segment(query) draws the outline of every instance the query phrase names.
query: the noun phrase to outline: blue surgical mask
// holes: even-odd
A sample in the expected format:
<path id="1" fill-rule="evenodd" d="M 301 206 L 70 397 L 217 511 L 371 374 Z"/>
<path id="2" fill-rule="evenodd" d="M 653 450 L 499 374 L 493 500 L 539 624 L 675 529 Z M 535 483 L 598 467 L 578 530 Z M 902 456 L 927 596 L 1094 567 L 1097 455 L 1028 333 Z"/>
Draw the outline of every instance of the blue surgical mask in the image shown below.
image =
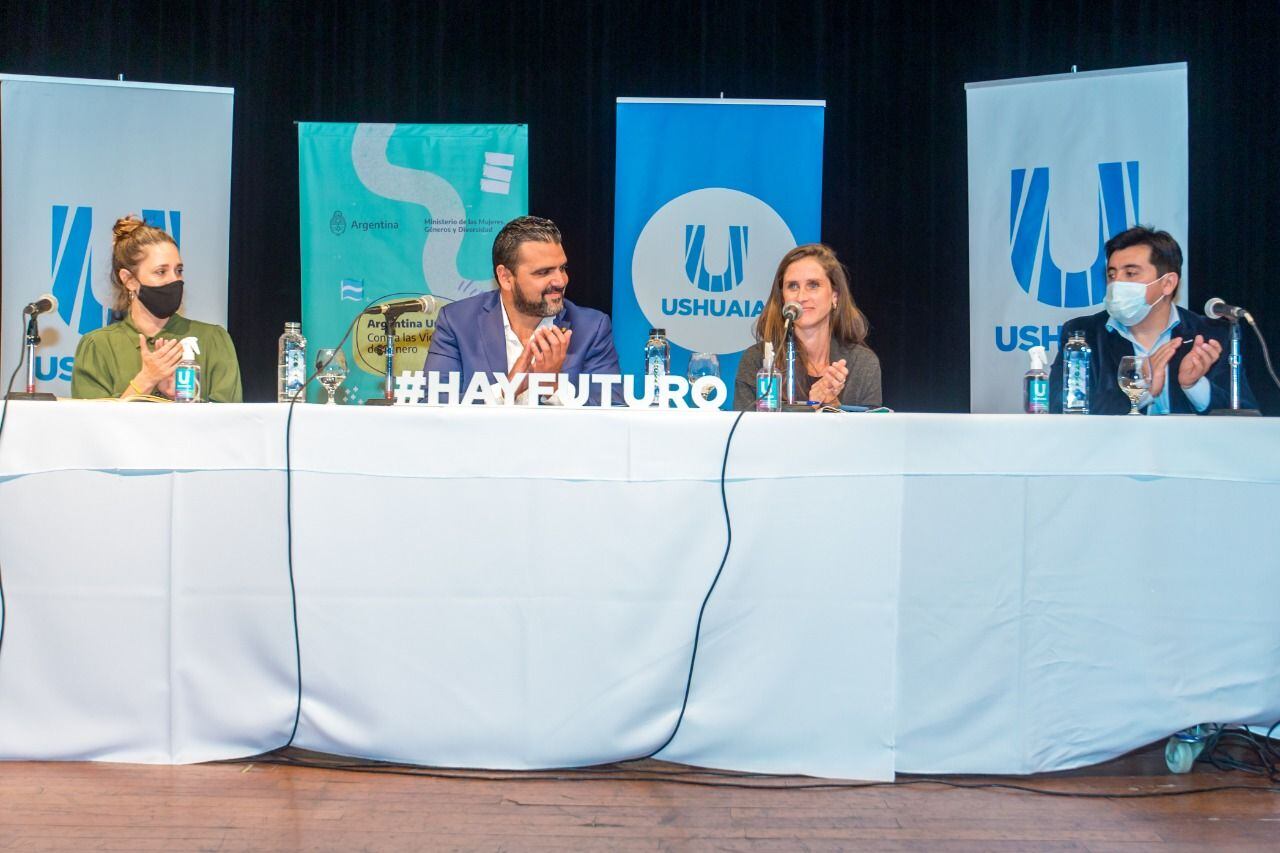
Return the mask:
<path id="1" fill-rule="evenodd" d="M 1162 295 L 1155 303 L 1150 304 L 1146 303 L 1146 293 L 1148 288 L 1162 280 L 1166 276 L 1162 275 L 1153 281 L 1146 283 L 1116 280 L 1108 282 L 1104 305 L 1107 312 L 1117 322 L 1129 327 L 1139 324 L 1147 317 L 1154 305 L 1166 297 Z"/>

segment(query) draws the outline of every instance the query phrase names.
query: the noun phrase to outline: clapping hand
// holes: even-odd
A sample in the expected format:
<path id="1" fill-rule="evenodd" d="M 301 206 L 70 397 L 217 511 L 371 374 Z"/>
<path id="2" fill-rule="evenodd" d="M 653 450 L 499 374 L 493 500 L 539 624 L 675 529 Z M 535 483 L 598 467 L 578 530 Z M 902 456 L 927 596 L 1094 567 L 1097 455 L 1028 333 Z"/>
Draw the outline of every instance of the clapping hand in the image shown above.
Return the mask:
<path id="1" fill-rule="evenodd" d="M 536 329 L 530 339 L 525 351 L 533 351 L 532 362 L 533 372 L 549 374 L 559 373 L 565 361 L 572 332 L 553 325 Z"/>
<path id="2" fill-rule="evenodd" d="M 1150 369 L 1150 381 L 1148 391 L 1150 398 L 1157 398 L 1162 393 L 1167 365 L 1183 342 L 1182 338 L 1176 337 L 1152 351 L 1148 359 Z"/>
<path id="3" fill-rule="evenodd" d="M 845 358 L 830 364 L 819 379 L 811 387 L 809 395 L 812 400 L 825 404 L 834 404 L 838 405 L 848 377 L 848 371 Z"/>
<path id="4" fill-rule="evenodd" d="M 535 329 L 528 342 L 510 369 L 509 375 L 526 374 L 515 392 L 518 396 L 527 388 L 528 382 L 527 375 L 531 373 L 555 374 L 560 372 L 566 357 L 572 331 L 551 326 Z"/>
<path id="5" fill-rule="evenodd" d="M 158 388 L 171 397 L 174 389 L 174 372 L 183 356 L 183 349 L 178 341 L 170 339 L 157 340 L 154 347 L 148 344 L 144 335 L 139 334 L 139 348 L 143 366 L 133 381 L 137 391 L 147 394 Z"/>
<path id="6" fill-rule="evenodd" d="M 1195 385 L 1221 356 L 1222 352 L 1222 346 L 1218 341 L 1213 339 L 1205 340 L 1202 335 L 1197 335 L 1191 349 L 1181 362 L 1178 373 L 1178 380 L 1181 387 L 1187 389 Z"/>
<path id="7" fill-rule="evenodd" d="M 1212 339 L 1206 340 L 1198 334 L 1191 344 L 1191 349 L 1181 362 L 1178 372 L 1178 380 L 1181 387 L 1190 388 L 1203 377 L 1222 354 L 1222 345 L 1217 341 Z M 1167 365 L 1179 348 L 1186 343 L 1183 338 L 1175 337 L 1153 351 L 1149 358 L 1151 377 L 1149 392 L 1151 398 L 1159 397 L 1163 390 Z"/>

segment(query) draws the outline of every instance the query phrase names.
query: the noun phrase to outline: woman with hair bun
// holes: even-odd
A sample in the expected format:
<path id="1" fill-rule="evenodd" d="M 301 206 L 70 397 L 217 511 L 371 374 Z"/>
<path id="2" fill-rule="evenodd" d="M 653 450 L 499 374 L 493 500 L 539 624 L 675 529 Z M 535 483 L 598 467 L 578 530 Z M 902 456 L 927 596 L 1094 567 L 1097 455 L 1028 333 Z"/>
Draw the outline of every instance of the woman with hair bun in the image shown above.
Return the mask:
<path id="1" fill-rule="evenodd" d="M 735 382 L 734 409 L 753 410 L 757 399 L 756 376 L 762 365 L 764 342 L 772 342 L 776 366 L 785 373 L 782 358 L 785 326 L 783 312 L 784 304 L 795 301 L 802 310 L 794 325 L 797 355 L 796 384 L 800 398 L 827 406 L 852 405 L 878 407 L 882 402 L 880 362 L 866 343 L 869 322 L 853 301 L 846 269 L 828 245 L 816 243 L 798 246 L 785 254 L 778 266 L 766 305 L 756 324 L 755 335 L 758 342 L 742 353 Z"/>
<path id="2" fill-rule="evenodd" d="M 183 264 L 176 244 L 169 234 L 131 215 L 118 220 L 114 225 L 111 279 L 115 310 L 122 320 L 83 336 L 75 354 L 71 391 L 74 398 L 92 398 L 148 396 L 174 397 L 174 372 L 183 355 L 180 339 L 197 337 L 199 352 L 195 358 L 202 368 L 202 398 L 216 402 L 242 402 L 241 378 L 234 346 L 225 328 L 188 319 L 177 312 L 183 301 Z"/>

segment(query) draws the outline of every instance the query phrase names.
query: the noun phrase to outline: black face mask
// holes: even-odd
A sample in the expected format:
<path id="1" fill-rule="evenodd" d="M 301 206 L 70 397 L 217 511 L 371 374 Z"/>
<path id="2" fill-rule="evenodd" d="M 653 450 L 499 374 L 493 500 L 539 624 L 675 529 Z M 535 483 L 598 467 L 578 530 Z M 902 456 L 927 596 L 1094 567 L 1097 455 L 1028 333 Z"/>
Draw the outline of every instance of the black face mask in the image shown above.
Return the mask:
<path id="1" fill-rule="evenodd" d="M 184 284 L 183 280 L 179 279 L 168 284 L 157 286 L 140 286 L 137 292 L 137 298 L 152 315 L 159 319 L 167 319 L 177 312 L 182 303 Z"/>

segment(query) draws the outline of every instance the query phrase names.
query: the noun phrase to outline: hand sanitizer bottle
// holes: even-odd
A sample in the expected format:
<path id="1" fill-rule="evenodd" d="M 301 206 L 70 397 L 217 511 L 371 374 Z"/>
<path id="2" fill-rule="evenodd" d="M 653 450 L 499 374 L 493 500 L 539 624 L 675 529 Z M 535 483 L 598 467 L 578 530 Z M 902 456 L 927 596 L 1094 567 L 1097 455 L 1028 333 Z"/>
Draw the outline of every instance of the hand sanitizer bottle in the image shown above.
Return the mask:
<path id="1" fill-rule="evenodd" d="M 1049 377 L 1047 352 L 1043 346 L 1036 346 L 1029 349 L 1030 367 L 1024 377 L 1024 412 L 1028 414 L 1047 414 L 1049 410 Z"/>
<path id="2" fill-rule="evenodd" d="M 756 376 L 756 388 L 757 394 L 756 411 L 763 412 L 776 412 L 780 410 L 781 373 L 774 364 L 775 358 L 772 342 L 764 342 L 764 346 L 762 365 Z"/>
<path id="3" fill-rule="evenodd" d="M 175 368 L 175 390 L 174 401 L 180 403 L 201 402 L 201 366 L 197 363 L 196 358 L 200 351 L 197 338 L 188 336 L 180 340 L 180 344 L 183 349 L 183 358 Z"/>

